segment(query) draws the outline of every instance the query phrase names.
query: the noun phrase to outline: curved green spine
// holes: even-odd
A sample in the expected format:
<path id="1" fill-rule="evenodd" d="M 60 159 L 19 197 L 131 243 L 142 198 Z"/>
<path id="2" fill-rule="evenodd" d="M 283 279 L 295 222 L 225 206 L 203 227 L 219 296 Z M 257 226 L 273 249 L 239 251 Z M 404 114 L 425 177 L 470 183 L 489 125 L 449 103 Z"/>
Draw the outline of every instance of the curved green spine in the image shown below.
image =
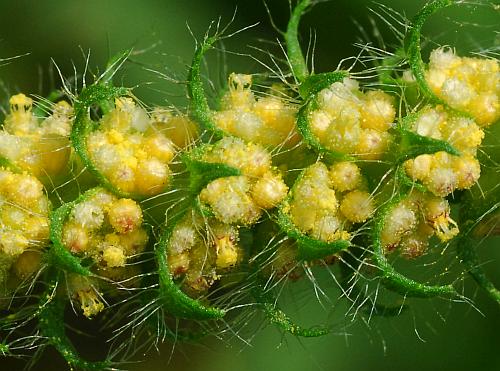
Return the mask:
<path id="1" fill-rule="evenodd" d="M 108 368 L 112 365 L 110 361 L 91 362 L 83 359 L 78 353 L 73 345 L 67 337 L 65 329 L 64 313 L 66 306 L 65 299 L 56 297 L 41 310 L 39 318 L 38 326 L 42 336 L 46 337 L 48 341 L 61 355 L 71 367 L 75 367 L 84 370 L 103 370 Z"/>
<path id="2" fill-rule="evenodd" d="M 372 228 L 373 250 L 373 256 L 376 266 L 380 269 L 382 277 L 382 282 L 386 288 L 407 297 L 416 297 L 425 298 L 437 296 L 456 296 L 457 292 L 452 285 L 427 285 L 411 279 L 396 271 L 394 267 L 389 263 L 385 255 L 381 241 L 381 235 L 387 214 L 394 205 L 402 199 L 401 196 L 396 198 L 378 212 L 374 219 L 374 224 Z"/>
<path id="3" fill-rule="evenodd" d="M 206 37 L 196 49 L 188 74 L 188 93 L 190 100 L 190 110 L 191 115 L 203 131 L 204 129 L 217 138 L 220 138 L 226 134 L 214 123 L 213 117 L 205 92 L 201 75 L 201 65 L 205 53 L 213 47 L 214 43 L 218 41 L 218 36 L 212 36 L 210 37 Z"/>
<path id="4" fill-rule="evenodd" d="M 208 183 L 218 178 L 230 176 L 240 175 L 240 170 L 221 163 L 210 163 L 202 161 L 200 157 L 207 146 L 202 146 L 183 156 L 182 160 L 185 164 L 190 174 L 189 195 L 181 210 L 170 222 L 163 232 L 159 241 L 155 246 L 155 254 L 159 278 L 159 293 L 163 306 L 172 314 L 180 318 L 202 320 L 216 319 L 221 318 L 225 315 L 225 311 L 217 308 L 207 307 L 198 300 L 192 298 L 185 294 L 174 281 L 171 273 L 168 267 L 168 253 L 167 244 L 176 225 L 183 217 L 188 212 L 190 207 L 195 206 L 198 194 Z"/>
<path id="5" fill-rule="evenodd" d="M 422 59 L 420 40 L 422 27 L 429 17 L 438 11 L 454 4 L 457 0 L 433 0 L 435 1 L 428 2 L 412 20 L 412 25 L 405 41 L 406 47 L 406 52 L 412 72 L 420 88 L 425 95 L 432 103 L 439 104 L 446 104 L 445 102 L 434 94 L 428 85 L 425 79 L 425 65 Z"/>
<path id="6" fill-rule="evenodd" d="M 168 267 L 167 250 L 167 244 L 176 223 L 174 221 L 169 228 L 166 228 L 159 241 L 155 246 L 155 256 L 157 261 L 159 278 L 159 293 L 162 304 L 169 313 L 180 318 L 200 320 L 206 320 L 222 318 L 225 314 L 224 310 L 205 306 L 201 302 L 186 295 L 175 283 Z M 177 221 L 185 214 L 180 214 L 176 221 Z"/>

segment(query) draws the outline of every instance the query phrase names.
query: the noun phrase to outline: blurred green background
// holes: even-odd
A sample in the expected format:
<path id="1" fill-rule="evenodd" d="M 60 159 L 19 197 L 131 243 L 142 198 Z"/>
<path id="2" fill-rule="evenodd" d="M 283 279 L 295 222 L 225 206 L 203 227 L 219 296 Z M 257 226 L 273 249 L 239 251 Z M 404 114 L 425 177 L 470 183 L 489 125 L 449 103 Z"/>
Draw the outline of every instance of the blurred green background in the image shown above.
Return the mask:
<path id="1" fill-rule="evenodd" d="M 278 35 L 272 27 L 262 2 L 258 0 L 180 0 L 116 1 L 104 0 L 74 1 L 47 0 L 43 1 L 0 1 L 0 59 L 20 55 L 24 56 L 0 67 L 0 100 L 5 104 L 10 93 L 19 91 L 43 95 L 61 83 L 52 63 L 52 58 L 66 78 L 83 69 L 86 55 L 90 49 L 90 70 L 97 74 L 109 57 L 121 50 L 132 47 L 137 52 L 121 77 L 127 86 L 138 86 L 136 94 L 147 103 L 184 105 L 186 101 L 183 80 L 194 49 L 194 41 L 186 25 L 197 38 L 201 38 L 211 21 L 222 17 L 222 24 L 226 23 L 237 9 L 232 31 L 259 22 L 257 26 L 225 41 L 225 48 L 231 52 L 255 55 L 265 61 L 264 55 L 249 47 L 253 45 L 279 54 L 279 48 L 261 40 L 277 41 Z M 129 366 L 135 370 L 212 370 L 216 371 L 317 370 L 500 370 L 500 309 L 479 291 L 475 298 L 478 311 L 468 305 L 436 300 L 412 302 L 412 310 L 395 319 L 375 319 L 370 324 L 354 323 L 344 317 L 341 309 L 335 312 L 340 327 L 338 333 L 318 339 L 297 339 L 283 335 L 270 327 L 257 334 L 250 345 L 237 340 L 226 343 L 214 339 L 200 346 L 176 345 L 172 353 L 172 344 L 166 344 L 159 354 L 149 354 L 144 363 Z M 315 63 L 318 71 L 333 70 L 341 59 L 358 53 L 359 49 L 352 45 L 361 35 L 355 19 L 372 35 L 369 9 L 378 7 L 375 3 L 364 0 L 337 0 L 318 4 L 304 19 L 301 28 L 306 46 L 310 35 L 316 35 Z M 465 52 L 498 43 L 498 15 L 484 7 L 472 7 L 464 11 L 451 10 L 431 21 L 426 31 L 436 43 L 454 45 Z M 210 79 L 216 83 L 225 79 L 225 66 L 229 71 L 260 72 L 264 69 L 253 59 L 231 53 L 213 53 L 209 60 Z M 284 27 L 289 14 L 288 2 L 284 0 L 269 0 L 268 5 L 278 27 Z M 310 291 L 300 299 L 301 315 L 313 318 L 325 315 Z M 423 1 L 379 0 L 411 17 L 421 6 Z M 58 356 L 49 352 L 35 368 L 39 370 L 63 370 L 67 367 Z M 23 367 L 21 363 L 0 359 L 0 370 L 13 370 Z M 490 243 L 490 258 L 500 259 L 498 239 Z M 386 27 L 381 27 L 382 37 L 388 45 L 396 41 Z M 174 83 L 161 78 L 151 69 L 179 81 Z M 490 268 L 499 279 L 498 271 L 491 263 Z"/>

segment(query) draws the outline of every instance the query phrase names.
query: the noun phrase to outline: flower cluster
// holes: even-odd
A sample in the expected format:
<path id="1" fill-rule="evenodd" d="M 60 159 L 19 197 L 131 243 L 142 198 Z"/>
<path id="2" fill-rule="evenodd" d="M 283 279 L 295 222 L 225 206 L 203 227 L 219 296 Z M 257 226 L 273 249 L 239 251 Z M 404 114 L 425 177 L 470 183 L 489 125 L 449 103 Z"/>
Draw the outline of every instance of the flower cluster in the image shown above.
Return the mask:
<path id="1" fill-rule="evenodd" d="M 53 106 L 52 114 L 42 120 L 33 113 L 33 100 L 22 93 L 10 97 L 10 112 L 5 119 L 3 128 L 0 132 L 0 155 L 4 157 L 20 168 L 27 171 L 39 178 L 53 178 L 67 171 L 67 165 L 71 152 L 69 137 L 71 131 L 73 115 L 73 108 L 65 101 L 61 101 Z"/>
<path id="2" fill-rule="evenodd" d="M 206 220 L 192 211 L 187 213 L 183 220 L 177 224 L 173 230 L 168 245 L 169 254 L 168 258 L 169 268 L 176 280 L 182 278 L 182 286 L 187 292 L 197 296 L 207 291 L 220 278 L 222 274 L 235 266 L 243 258 L 243 250 L 238 244 L 239 235 L 236 227 L 219 222 L 213 218 Z"/>
<path id="3" fill-rule="evenodd" d="M 216 179 L 208 184 L 200 193 L 200 200 L 210 206 L 216 217 L 223 223 L 232 224 L 252 225 L 260 218 L 265 210 L 275 207 L 286 195 L 288 189 L 279 171 L 272 167 L 271 156 L 267 150 L 259 145 L 245 142 L 236 138 L 226 137 L 205 150 L 202 159 L 209 163 L 223 163 L 240 170 L 242 175 Z"/>
<path id="4" fill-rule="evenodd" d="M 499 101 L 500 91 L 500 69 L 497 61 L 492 59 L 464 57 L 457 56 L 452 48 L 438 48 L 431 52 L 429 66 L 425 77 L 433 92 L 453 108 L 470 114 L 479 126 L 484 127 L 496 122 L 500 117 L 500 105 Z"/>
<path id="5" fill-rule="evenodd" d="M 374 213 L 374 202 L 370 194 L 366 191 L 367 187 L 360 170 L 353 162 L 340 162 L 333 165 L 329 170 L 323 163 L 319 162 L 305 169 L 299 180 L 297 180 L 291 192 L 291 198 L 284 211 L 289 214 L 296 227 L 304 233 L 316 239 L 328 242 L 340 239 L 349 240 L 350 236 L 349 232 L 350 224 L 364 222 Z"/>
<path id="6" fill-rule="evenodd" d="M 476 157 L 478 148 L 484 136 L 484 132 L 473 119 L 458 115 L 447 111 L 440 106 L 427 108 L 419 112 L 417 117 L 412 124 L 411 130 L 423 136 L 446 141 L 460 152 L 459 157 L 442 151 L 432 154 L 426 154 L 420 155 L 413 159 L 406 161 L 404 165 L 407 173 L 413 180 L 421 181 L 433 195 L 444 197 L 456 190 L 469 189 L 479 180 L 481 170 L 479 162 Z"/>
<path id="7" fill-rule="evenodd" d="M 382 91 L 372 90 L 364 93 L 360 91 L 358 82 L 346 77 L 343 81 L 335 82 L 329 87 L 319 92 L 316 103 L 317 108 L 310 113 L 309 121 L 311 131 L 325 148 L 332 151 L 355 155 L 360 158 L 372 160 L 380 158 L 387 150 L 391 141 L 391 137 L 388 131 L 393 125 L 396 112 L 392 97 Z"/>
<path id="8" fill-rule="evenodd" d="M 114 368 L 110 359 L 95 363 L 83 360 L 65 333 L 65 306 L 77 303 L 86 318 L 104 319 L 113 332 L 109 354 L 129 356 L 138 341 L 141 350 L 165 338 L 193 340 L 213 331 L 237 330 L 249 324 L 245 310 L 262 311 L 267 321 L 296 336 L 319 336 L 330 332 L 331 324 L 305 330 L 279 308 L 284 285 L 303 277 L 309 278 L 319 299 L 338 287 L 356 313 L 398 315 L 403 309 L 379 304 L 395 297 L 447 297 L 464 299 L 455 286 L 468 272 L 491 297 L 500 302 L 500 291 L 486 278 L 471 242 L 482 228 L 474 229 L 481 220 L 498 222 L 498 146 L 485 146 L 499 119 L 499 63 L 495 59 L 460 57 L 446 47 L 434 50 L 426 67 L 420 55 L 420 29 L 427 16 L 454 1 L 435 1 L 426 6 L 409 29 L 408 45 L 392 55 L 411 78 L 400 79 L 400 68 L 392 74 L 375 67 L 369 71 L 370 84 L 364 84 L 350 71 L 310 73 L 297 38 L 298 22 L 311 0 L 299 0 L 284 34 L 288 63 L 279 85 L 265 81 L 253 89 L 251 75 L 232 73 L 216 109 L 209 106 L 201 73 L 203 57 L 223 35 L 208 36 L 198 44 L 188 76 L 189 110 L 183 112 L 140 104 L 130 90 L 100 79 L 50 104 L 50 115 L 24 94 L 12 95 L 0 136 L 0 336 L 7 332 L 6 344 L 27 328 L 35 328 L 33 337 L 56 348 L 74 369 Z M 403 273 L 412 263 L 421 276 L 430 274 L 414 261 L 427 253 L 426 259 L 440 264 L 443 255 L 466 268 L 450 284 L 448 268 L 420 283 Z M 390 79 L 396 83 L 390 89 L 378 90 L 373 87 Z M 326 268 L 329 287 L 323 289 L 325 279 L 316 273 Z M 494 165 L 483 166 L 484 156 Z M 395 251 L 408 260 L 402 264 Z"/>
<path id="9" fill-rule="evenodd" d="M 171 172 L 168 165 L 173 159 L 181 144 L 185 146 L 193 132 L 192 128 L 193 124 L 185 117 L 176 118 L 157 112 L 151 116 L 142 108 L 136 105 L 132 98 L 117 98 L 113 109 L 101 119 L 99 127 L 88 136 L 86 145 L 91 158 L 100 172 L 109 179 L 114 186 L 121 191 L 131 194 L 143 196 L 149 196 L 157 194 L 164 190 L 168 184 Z M 175 137 L 176 144 L 170 137 Z"/>
<path id="10" fill-rule="evenodd" d="M 147 231 L 142 227 L 143 219 L 142 210 L 136 202 L 130 199 L 118 198 L 102 189 L 91 190 L 85 199 L 75 205 L 63 226 L 62 235 L 62 241 L 65 247 L 73 253 L 90 257 L 105 268 L 124 267 L 128 259 L 138 254 L 144 249 L 148 239 Z"/>
<path id="11" fill-rule="evenodd" d="M 225 132 L 251 142 L 259 143 L 266 146 L 292 145 L 300 140 L 295 127 L 296 106 L 285 102 L 286 95 L 282 88 L 275 84 L 264 97 L 256 98 L 251 89 L 252 83 L 252 76 L 232 73 L 229 78 L 229 90 L 223 97 L 221 101 L 221 111 L 214 111 L 214 119 L 217 126 Z"/>

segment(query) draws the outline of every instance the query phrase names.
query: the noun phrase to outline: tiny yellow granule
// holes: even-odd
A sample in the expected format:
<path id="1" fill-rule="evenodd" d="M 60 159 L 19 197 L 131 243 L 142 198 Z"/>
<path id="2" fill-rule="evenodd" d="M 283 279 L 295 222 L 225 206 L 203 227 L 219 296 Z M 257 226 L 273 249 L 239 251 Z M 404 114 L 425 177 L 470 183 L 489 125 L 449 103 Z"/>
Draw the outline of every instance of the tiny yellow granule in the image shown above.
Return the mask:
<path id="1" fill-rule="evenodd" d="M 284 93 L 280 91 L 279 87 L 273 86 L 266 97 L 256 98 L 251 90 L 252 76 L 232 73 L 229 77 L 229 89 L 222 99 L 222 110 L 214 112 L 214 119 L 217 126 L 226 132 L 248 141 L 271 146 L 278 146 L 284 143 L 289 146 L 295 144 L 299 139 L 295 126 L 296 107 L 288 103 L 283 99 Z"/>
<path id="2" fill-rule="evenodd" d="M 500 70 L 498 61 L 494 59 L 461 57 L 457 56 L 451 48 L 442 47 L 431 51 L 429 67 L 426 73 L 426 80 L 434 93 L 452 107 L 458 110 L 466 112 L 472 115 L 480 126 L 485 127 L 497 121 L 500 117 L 500 105 L 499 101 L 500 91 Z"/>
<path id="3" fill-rule="evenodd" d="M 342 82 L 337 82 L 320 92 L 317 99 L 317 108 L 311 112 L 308 119 L 311 131 L 318 139 L 321 145 L 330 150 L 355 155 L 363 159 L 374 160 L 379 159 L 387 150 L 392 137 L 387 130 L 393 126 L 396 111 L 391 96 L 381 91 L 369 91 L 365 93 L 361 92 L 357 82 L 346 77 Z"/>

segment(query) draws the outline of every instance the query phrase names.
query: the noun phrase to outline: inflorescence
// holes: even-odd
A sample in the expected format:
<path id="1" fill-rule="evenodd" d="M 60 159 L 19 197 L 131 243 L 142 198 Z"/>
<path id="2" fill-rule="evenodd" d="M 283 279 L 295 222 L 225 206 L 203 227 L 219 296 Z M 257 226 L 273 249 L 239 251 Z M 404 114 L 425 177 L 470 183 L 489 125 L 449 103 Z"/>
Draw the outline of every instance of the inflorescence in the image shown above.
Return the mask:
<path id="1" fill-rule="evenodd" d="M 374 68 L 373 80 L 391 81 L 387 89 L 376 89 L 345 69 L 319 74 L 310 73 L 297 38 L 299 19 L 313 1 L 298 0 L 284 36 L 290 73 L 279 82 L 254 89 L 251 75 L 231 73 L 216 109 L 210 108 L 201 75 L 202 58 L 224 35 L 218 30 L 198 44 L 189 73 L 188 86 L 190 105 L 187 113 L 143 105 L 127 88 L 114 86 L 110 78 L 97 78 L 95 83 L 53 102 L 43 102 L 51 108 L 42 110 L 26 94 L 13 95 L 0 134 L 0 331 L 3 355 L 22 356 L 23 349 L 41 349 L 52 344 L 72 367 L 87 369 L 112 368 L 146 344 L 170 339 L 191 341 L 241 325 L 241 312 L 261 310 L 269 322 L 296 336 L 320 336 L 332 331 L 328 325 L 311 328 L 301 327 L 279 308 L 279 286 L 306 276 L 314 280 L 314 270 L 329 270 L 347 301 L 361 314 L 400 315 L 411 297 L 439 297 L 468 301 L 462 286 L 467 271 L 492 298 L 500 303 L 500 293 L 480 268 L 474 241 L 485 237 L 484 222 L 498 221 L 498 166 L 484 166 L 484 157 L 496 165 L 495 146 L 482 146 L 500 119 L 500 72 L 498 60 L 482 56 L 464 57 L 447 45 L 432 50 L 428 64 L 421 59 L 421 27 L 434 12 L 462 2 L 451 0 L 431 0 L 409 25 L 396 67 Z M 70 342 L 64 326 L 65 308 L 71 306 L 76 315 L 102 322 L 111 332 L 109 357 L 99 363 L 84 360 Z M 411 262 L 434 255 L 436 260 L 445 254 L 465 266 L 457 272 L 437 272 L 421 282 L 400 269 L 398 257 Z M 376 282 L 401 297 L 404 304 L 384 305 L 359 286 Z M 120 54 L 105 73 L 110 76 L 129 56 Z M 498 226 L 485 229 L 498 235 Z"/>

